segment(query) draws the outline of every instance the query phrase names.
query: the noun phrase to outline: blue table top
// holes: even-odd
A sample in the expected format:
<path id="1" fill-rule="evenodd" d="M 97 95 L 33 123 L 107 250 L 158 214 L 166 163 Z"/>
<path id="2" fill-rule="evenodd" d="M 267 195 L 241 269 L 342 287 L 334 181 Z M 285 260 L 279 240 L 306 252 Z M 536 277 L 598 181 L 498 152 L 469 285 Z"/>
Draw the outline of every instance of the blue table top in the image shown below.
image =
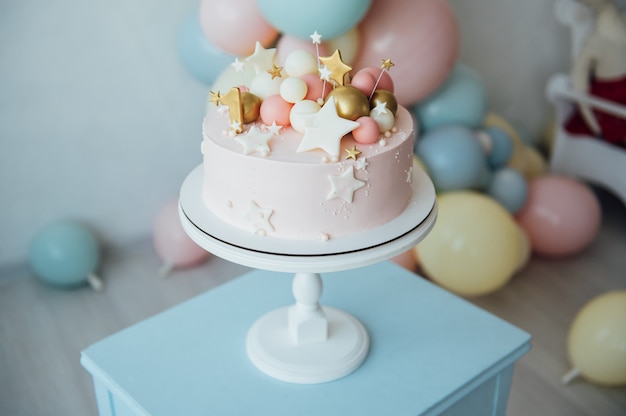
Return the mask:
<path id="1" fill-rule="evenodd" d="M 262 271 L 254 271 L 102 340 L 83 351 L 82 363 L 94 376 L 104 380 L 119 394 L 134 402 L 150 415 L 182 415 L 233 414 L 280 415 L 380 414 L 409 415 L 421 414 L 441 402 L 454 399 L 463 388 L 494 375 L 517 359 L 529 349 L 530 335 L 390 262 L 383 262 L 366 268 L 323 274 L 324 290 L 320 303 L 342 309 L 359 319 L 367 329 L 371 340 L 370 352 L 363 365 L 348 377 L 328 383 L 312 385 L 291 384 L 275 380 L 257 370 L 247 357 L 245 340 L 249 327 L 266 312 L 293 303 L 290 274 Z"/>

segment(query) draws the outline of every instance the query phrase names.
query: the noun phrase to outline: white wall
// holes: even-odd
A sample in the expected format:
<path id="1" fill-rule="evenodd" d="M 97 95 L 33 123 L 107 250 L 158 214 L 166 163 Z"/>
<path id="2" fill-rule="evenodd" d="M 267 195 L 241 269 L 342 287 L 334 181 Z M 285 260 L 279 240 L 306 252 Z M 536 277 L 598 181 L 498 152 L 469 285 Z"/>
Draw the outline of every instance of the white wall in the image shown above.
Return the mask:
<path id="1" fill-rule="evenodd" d="M 181 22 L 196 6 L 196 0 L 158 1 L 144 0 L 46 1 L 0 1 L 0 266 L 19 262 L 25 259 L 30 239 L 41 226 L 52 220 L 68 217 L 83 219 L 101 232 L 106 244 L 123 243 L 150 232 L 156 214 L 165 202 L 177 196 L 180 184 L 188 172 L 201 161 L 199 151 L 201 119 L 206 99 L 206 88 L 194 80 L 180 64 L 176 48 L 176 36 Z"/>
<path id="2" fill-rule="evenodd" d="M 461 60 L 469 65 L 479 73 L 487 85 L 490 109 L 506 118 L 520 129 L 527 132 L 532 140 L 537 140 L 551 119 L 552 113 L 546 101 L 544 87 L 550 75 L 556 72 L 568 72 L 570 64 L 570 51 L 569 32 L 555 21 L 553 10 L 555 0 L 449 0 L 456 12 L 461 31 Z"/>
<path id="3" fill-rule="evenodd" d="M 0 1 L 0 213 L 0 269 L 25 261 L 29 240 L 43 224 L 59 218 L 72 217 L 85 220 L 100 232 L 106 244 L 123 244 L 149 235 L 156 214 L 165 202 L 175 197 L 186 174 L 200 162 L 200 124 L 206 98 L 206 88 L 192 78 L 180 64 L 175 45 L 177 32 L 183 19 L 197 6 L 196 0 L 94 0 L 90 2 L 68 0 L 44 1 Z M 533 134 L 539 134 L 549 119 L 543 91 L 548 75 L 568 67 L 568 34 L 553 21 L 551 0 L 451 0 L 461 25 L 463 60 L 482 75 L 488 86 L 491 108 Z"/>

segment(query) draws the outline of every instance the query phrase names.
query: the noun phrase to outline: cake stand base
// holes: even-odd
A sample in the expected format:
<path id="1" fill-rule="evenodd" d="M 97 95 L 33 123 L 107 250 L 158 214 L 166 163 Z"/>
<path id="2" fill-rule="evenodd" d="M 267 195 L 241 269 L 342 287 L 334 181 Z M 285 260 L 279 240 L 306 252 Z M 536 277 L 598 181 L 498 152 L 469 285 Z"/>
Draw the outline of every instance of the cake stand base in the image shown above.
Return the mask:
<path id="1" fill-rule="evenodd" d="M 306 384 L 323 383 L 341 378 L 351 373 L 359 367 L 366 357 L 369 347 L 369 337 L 363 325 L 351 315 L 335 308 L 329 307 L 322 307 L 328 323 L 328 337 L 322 341 L 301 344 L 297 343 L 287 325 L 289 310 L 288 306 L 270 312 L 258 319 L 249 330 L 247 338 L 247 353 L 254 365 L 269 376 L 288 382 Z"/>

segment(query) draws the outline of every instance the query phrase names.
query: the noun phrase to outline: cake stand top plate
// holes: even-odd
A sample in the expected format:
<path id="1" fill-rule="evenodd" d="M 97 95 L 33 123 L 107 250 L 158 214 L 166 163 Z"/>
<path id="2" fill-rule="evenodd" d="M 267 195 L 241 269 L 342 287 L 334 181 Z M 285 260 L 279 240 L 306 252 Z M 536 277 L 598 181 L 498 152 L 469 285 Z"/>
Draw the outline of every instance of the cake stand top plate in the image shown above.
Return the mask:
<path id="1" fill-rule="evenodd" d="M 193 241 L 206 250 L 227 260 L 250 267 L 281 272 L 311 272 L 320 273 L 361 267 L 391 258 L 411 248 L 424 238 L 434 225 L 437 214 L 436 195 L 432 181 L 421 168 L 414 166 L 412 179 L 413 191 L 412 197 L 406 209 L 401 215 L 382 226 L 346 237 L 333 238 L 327 241 L 286 239 L 257 235 L 224 222 L 209 211 L 202 200 L 203 168 L 200 164 L 186 178 L 181 189 L 179 201 L 179 212 L 182 226 Z"/>

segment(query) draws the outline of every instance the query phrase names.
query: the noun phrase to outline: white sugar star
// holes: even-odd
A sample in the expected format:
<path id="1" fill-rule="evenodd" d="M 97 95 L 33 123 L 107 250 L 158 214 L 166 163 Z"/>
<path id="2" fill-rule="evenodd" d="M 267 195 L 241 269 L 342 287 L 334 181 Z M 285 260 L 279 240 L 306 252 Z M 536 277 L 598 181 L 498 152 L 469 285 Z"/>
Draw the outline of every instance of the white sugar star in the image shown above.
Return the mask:
<path id="1" fill-rule="evenodd" d="M 413 168 L 412 166 L 405 172 L 407 173 L 406 182 L 410 184 L 412 184 L 412 178 Z"/>
<path id="2" fill-rule="evenodd" d="M 273 209 L 266 208 L 262 208 L 253 200 L 251 200 L 249 206 L 248 211 L 243 215 L 255 233 L 265 234 L 269 231 L 273 231 L 274 228 L 270 221 L 270 218 L 273 213 Z"/>
<path id="3" fill-rule="evenodd" d="M 352 203 L 354 192 L 364 186 L 366 183 L 355 179 L 353 166 L 349 166 L 344 172 L 339 175 L 329 175 L 328 179 L 331 181 L 331 190 L 327 197 L 327 200 L 338 198 L 343 198 L 347 203 Z"/>
<path id="4" fill-rule="evenodd" d="M 359 158 L 358 160 L 357 158 L 355 165 L 358 171 L 359 170 L 365 170 L 369 164 L 369 162 L 367 162 L 366 158 Z"/>
<path id="5" fill-rule="evenodd" d="M 232 121 L 230 125 L 230 130 L 234 131 L 235 132 L 240 131 L 241 127 L 241 123 L 237 121 Z"/>
<path id="6" fill-rule="evenodd" d="M 255 50 L 253 54 L 247 58 L 246 57 L 246 62 L 249 62 L 253 64 L 255 68 L 257 74 L 269 70 L 273 65 L 276 52 L 276 48 L 265 49 L 260 42 L 256 41 Z"/>
<path id="7" fill-rule="evenodd" d="M 267 131 L 273 135 L 274 136 L 278 136 L 280 133 L 280 128 L 281 130 L 282 126 L 276 124 L 276 121 L 274 120 L 271 125 L 267 126 Z"/>
<path id="8" fill-rule="evenodd" d="M 302 152 L 320 148 L 330 155 L 333 160 L 338 160 L 340 152 L 340 143 L 343 136 L 361 125 L 351 120 L 344 119 L 337 115 L 334 97 L 330 97 L 320 110 L 314 114 L 310 121 L 304 128 L 304 136 L 296 152 Z"/>
<path id="9" fill-rule="evenodd" d="M 317 31 L 313 31 L 315 32 L 309 37 L 311 38 L 313 43 L 316 44 L 320 44 L 321 42 L 322 35 L 320 35 Z"/>
<path id="10" fill-rule="evenodd" d="M 243 72 L 244 62 L 238 60 L 240 59 L 236 58 L 235 57 L 235 61 L 230 65 L 235 69 L 236 72 Z"/>
<path id="11" fill-rule="evenodd" d="M 267 156 L 270 152 L 268 142 L 273 135 L 269 132 L 261 132 L 256 126 L 252 126 L 246 135 L 240 135 L 235 137 L 235 141 L 243 146 L 243 151 L 245 155 L 255 152 L 259 153 L 263 156 Z"/>
<path id="12" fill-rule="evenodd" d="M 376 105 L 376 107 L 372 110 L 376 112 L 376 115 L 380 115 L 384 114 L 388 111 L 386 102 L 380 102 L 380 103 Z"/>
<path id="13" fill-rule="evenodd" d="M 325 64 L 324 66 L 318 68 L 319 74 L 321 79 L 325 81 L 330 82 L 330 76 L 332 73 Z"/>

